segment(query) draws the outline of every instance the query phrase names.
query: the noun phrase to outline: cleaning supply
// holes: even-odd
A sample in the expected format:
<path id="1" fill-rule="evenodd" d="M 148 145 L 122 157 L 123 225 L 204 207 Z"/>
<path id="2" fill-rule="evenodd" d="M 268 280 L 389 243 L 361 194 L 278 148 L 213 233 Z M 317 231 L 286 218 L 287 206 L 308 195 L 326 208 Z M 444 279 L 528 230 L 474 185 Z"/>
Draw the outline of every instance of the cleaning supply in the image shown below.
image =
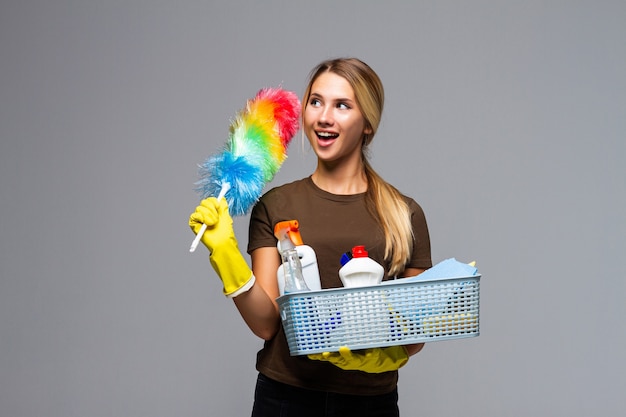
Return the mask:
<path id="1" fill-rule="evenodd" d="M 312 291 L 316 291 L 321 289 L 321 283 L 316 254 L 313 248 L 303 243 L 302 238 L 299 232 L 299 225 L 297 221 L 291 220 L 292 221 L 281 222 L 277 224 L 275 228 L 286 228 L 291 241 L 294 245 L 299 257 L 304 280 L 308 288 Z M 281 265 L 277 271 L 277 277 L 280 295 L 285 295 L 285 266 Z M 281 240 L 279 239 L 277 245 L 278 252 L 282 254 L 281 245 Z"/>
<path id="2" fill-rule="evenodd" d="M 476 276 L 478 272 L 475 261 L 468 263 L 458 261 L 454 258 L 449 258 L 440 262 L 418 275 L 413 277 L 401 278 L 407 282 L 416 282 L 441 278 L 446 278 L 467 277 Z"/>
<path id="3" fill-rule="evenodd" d="M 305 281 L 301 259 L 297 248 L 304 246 L 299 230 L 299 224 L 297 220 L 290 220 L 277 223 L 274 229 L 274 234 L 278 241 L 278 249 L 281 255 L 283 263 L 277 274 L 279 282 L 279 290 L 281 294 L 307 291 L 311 290 Z M 315 260 L 315 269 L 317 269 L 317 265 Z M 319 282 L 319 272 L 317 278 Z"/>
<path id="4" fill-rule="evenodd" d="M 321 283 L 316 254 L 312 247 L 302 244 L 304 245 L 297 245 L 296 250 L 300 259 L 302 269 L 302 273 L 306 284 L 311 291 L 316 291 L 321 290 Z M 277 271 L 277 276 L 280 296 L 285 294 L 284 288 L 285 284 L 285 268 L 281 265 Z M 280 254 L 280 241 L 277 246 Z"/>
<path id="5" fill-rule="evenodd" d="M 384 267 L 369 257 L 367 251 L 364 246 L 356 246 L 352 248 L 351 255 L 352 257 L 343 265 L 339 271 L 339 275 L 344 287 L 357 287 L 375 285 L 380 284 L 384 275 Z M 342 257 L 343 261 L 347 257 Z"/>
<path id="6" fill-rule="evenodd" d="M 197 183 L 196 191 L 200 193 L 203 199 L 217 195 L 218 200 L 225 197 L 232 215 L 244 215 L 259 198 L 266 183 L 270 182 L 286 158 L 288 145 L 299 128 L 300 103 L 296 93 L 278 88 L 267 88 L 259 91 L 253 100 L 248 100 L 245 108 L 239 112 L 230 126 L 229 137 L 223 151 L 206 159 L 200 166 L 200 179 Z M 194 252 L 206 228 L 206 225 L 196 231 L 197 235 L 190 248 L 190 252 Z"/>

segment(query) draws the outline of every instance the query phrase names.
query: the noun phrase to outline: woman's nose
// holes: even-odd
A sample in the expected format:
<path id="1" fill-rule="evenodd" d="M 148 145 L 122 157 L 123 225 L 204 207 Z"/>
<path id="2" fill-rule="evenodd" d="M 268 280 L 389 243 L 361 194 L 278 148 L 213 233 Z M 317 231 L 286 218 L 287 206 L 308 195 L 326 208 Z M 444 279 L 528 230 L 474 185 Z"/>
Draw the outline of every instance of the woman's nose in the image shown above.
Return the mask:
<path id="1" fill-rule="evenodd" d="M 319 119 L 318 119 L 320 124 L 328 125 L 332 124 L 333 120 L 332 115 L 332 108 L 328 107 L 329 106 L 324 106 L 321 111 Z"/>

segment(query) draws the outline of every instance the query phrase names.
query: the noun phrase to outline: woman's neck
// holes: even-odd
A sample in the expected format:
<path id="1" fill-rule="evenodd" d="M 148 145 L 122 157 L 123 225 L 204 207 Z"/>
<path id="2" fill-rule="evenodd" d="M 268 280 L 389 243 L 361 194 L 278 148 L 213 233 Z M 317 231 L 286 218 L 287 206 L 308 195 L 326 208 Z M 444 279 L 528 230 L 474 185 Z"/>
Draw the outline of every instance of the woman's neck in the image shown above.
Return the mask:
<path id="1" fill-rule="evenodd" d="M 323 164 L 319 164 L 311 177 L 315 185 L 321 189 L 332 194 L 341 195 L 351 195 L 363 193 L 367 191 L 367 180 L 362 163 L 357 169 L 335 168 L 331 168 Z"/>

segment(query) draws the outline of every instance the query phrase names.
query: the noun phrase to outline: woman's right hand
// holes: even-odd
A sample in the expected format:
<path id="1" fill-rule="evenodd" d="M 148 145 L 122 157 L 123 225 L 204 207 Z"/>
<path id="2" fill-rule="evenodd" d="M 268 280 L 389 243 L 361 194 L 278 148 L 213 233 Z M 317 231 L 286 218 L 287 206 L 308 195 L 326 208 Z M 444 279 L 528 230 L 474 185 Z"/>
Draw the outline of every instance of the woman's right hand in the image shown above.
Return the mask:
<path id="1" fill-rule="evenodd" d="M 218 247 L 229 244 L 238 244 L 233 229 L 233 220 L 229 213 L 227 201 L 223 198 L 218 201 L 214 196 L 206 199 L 202 200 L 200 204 L 190 216 L 189 221 L 189 225 L 193 232 L 198 234 L 204 223 L 207 227 L 201 239 L 202 243 L 208 248 L 211 253 Z"/>
<path id="2" fill-rule="evenodd" d="M 201 239 L 210 252 L 210 263 L 224 284 L 224 294 L 229 297 L 235 297 L 249 290 L 254 284 L 255 278 L 252 272 L 240 251 L 234 231 L 232 218 L 228 212 L 228 205 L 225 199 L 218 200 L 213 197 L 203 200 L 189 219 L 189 225 L 196 234 L 200 232 L 203 224 L 208 225 Z"/>

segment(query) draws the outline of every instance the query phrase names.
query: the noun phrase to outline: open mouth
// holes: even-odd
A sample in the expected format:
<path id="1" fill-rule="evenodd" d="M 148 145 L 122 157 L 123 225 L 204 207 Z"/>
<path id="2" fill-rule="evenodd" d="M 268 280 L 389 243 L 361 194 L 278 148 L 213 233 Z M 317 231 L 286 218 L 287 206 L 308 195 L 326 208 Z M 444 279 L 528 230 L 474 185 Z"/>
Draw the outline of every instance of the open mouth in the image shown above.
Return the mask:
<path id="1" fill-rule="evenodd" d="M 320 131 L 316 131 L 316 135 L 318 139 L 321 143 L 329 143 L 335 140 L 339 135 L 338 133 L 326 132 Z"/>

